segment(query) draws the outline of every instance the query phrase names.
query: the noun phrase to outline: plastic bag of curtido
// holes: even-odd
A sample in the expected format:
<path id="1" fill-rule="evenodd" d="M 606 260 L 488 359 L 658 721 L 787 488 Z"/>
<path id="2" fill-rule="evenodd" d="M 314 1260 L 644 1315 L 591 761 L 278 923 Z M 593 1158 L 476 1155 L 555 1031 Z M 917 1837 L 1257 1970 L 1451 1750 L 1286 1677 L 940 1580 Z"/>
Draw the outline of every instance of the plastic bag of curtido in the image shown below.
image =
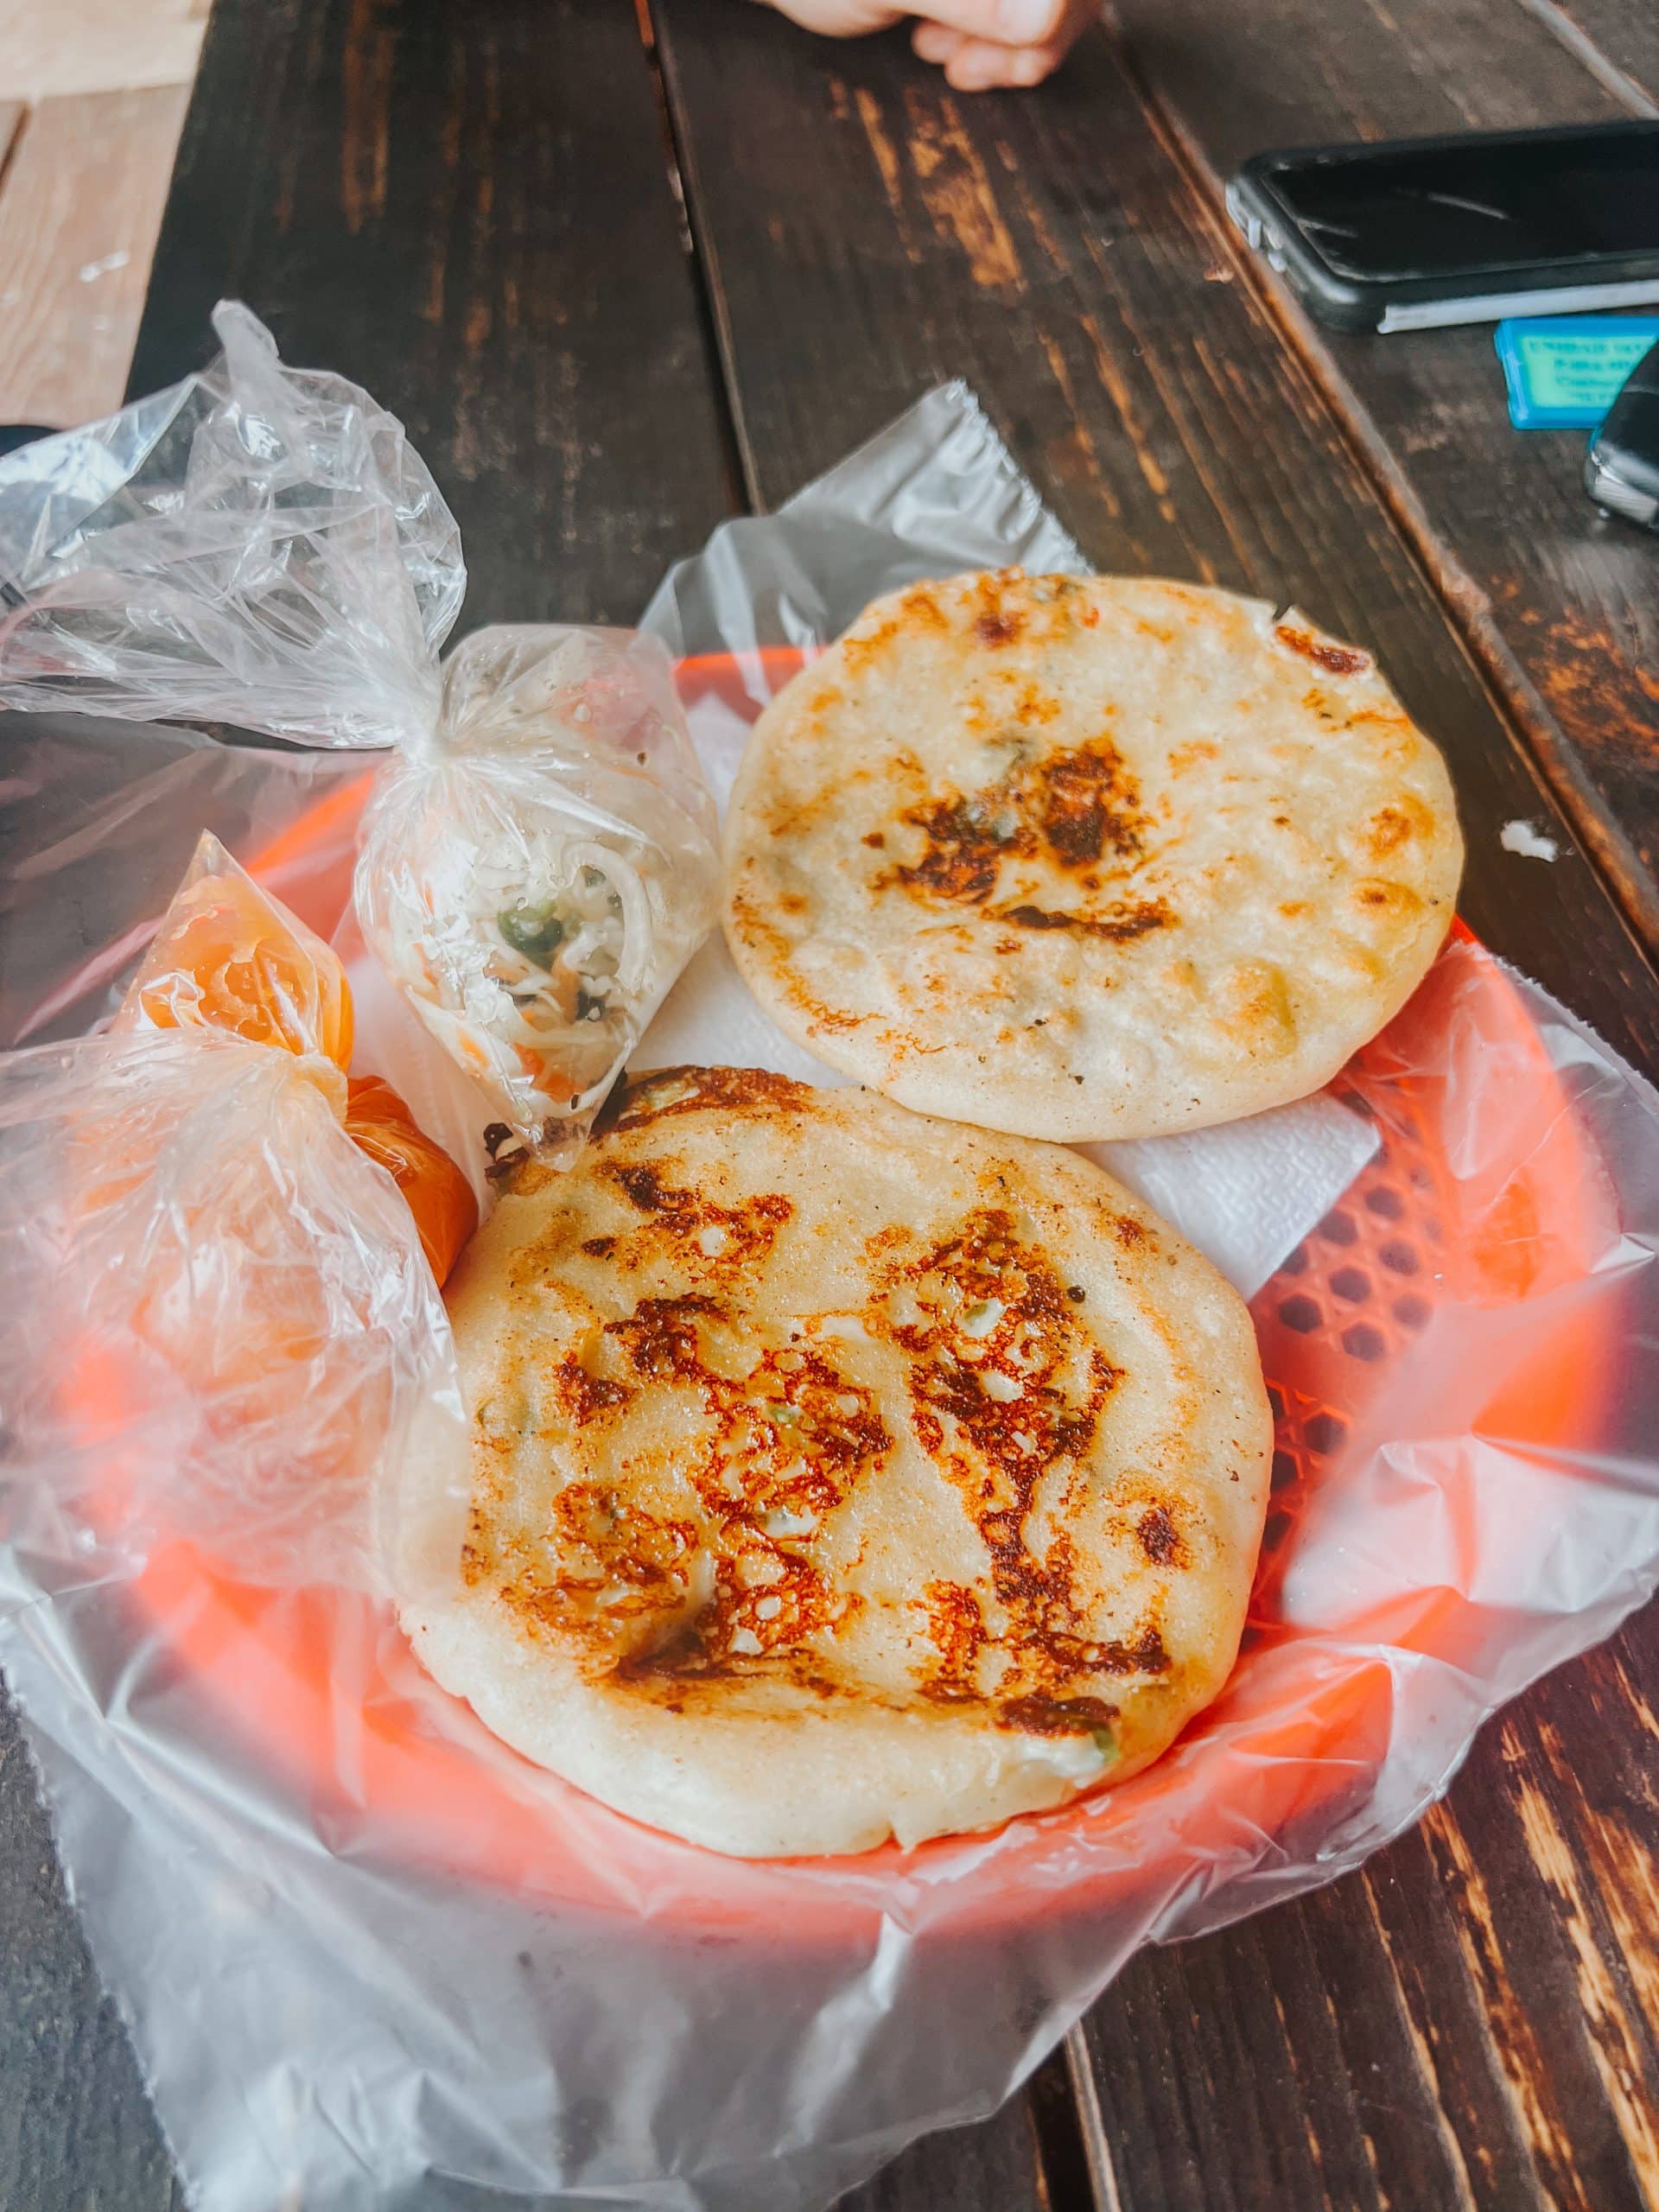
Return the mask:
<path id="1" fill-rule="evenodd" d="M 0 572 L 11 609 L 0 625 L 0 701 L 15 709 L 62 707 L 154 722 L 226 724 L 313 747 L 391 749 L 365 821 L 354 888 L 368 944 L 406 1001 L 477 1088 L 474 1139 L 526 1145 L 556 1166 L 568 1163 L 652 1014 L 713 922 L 718 874 L 714 813 L 660 644 L 629 632 L 556 626 L 482 630 L 439 662 L 464 595 L 465 569 L 454 517 L 396 419 L 341 377 L 285 367 L 269 334 L 243 306 L 226 304 L 213 318 L 225 352 L 208 370 L 97 425 L 29 446 L 0 471 Z"/>

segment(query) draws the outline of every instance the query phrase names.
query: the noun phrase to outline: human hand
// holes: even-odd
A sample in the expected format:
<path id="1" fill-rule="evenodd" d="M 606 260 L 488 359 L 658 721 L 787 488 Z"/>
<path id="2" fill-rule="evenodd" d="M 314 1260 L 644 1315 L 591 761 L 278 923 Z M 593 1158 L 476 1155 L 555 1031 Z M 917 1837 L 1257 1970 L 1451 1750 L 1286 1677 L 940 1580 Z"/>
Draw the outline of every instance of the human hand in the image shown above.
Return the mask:
<path id="1" fill-rule="evenodd" d="M 1084 29 L 1099 14 L 1098 0 L 921 0 L 920 5 L 894 6 L 883 0 L 766 0 L 804 29 L 828 36 L 849 37 L 883 29 L 909 17 L 917 17 L 911 41 L 919 58 L 941 66 L 951 86 L 963 91 L 1038 85 L 1058 67 Z"/>

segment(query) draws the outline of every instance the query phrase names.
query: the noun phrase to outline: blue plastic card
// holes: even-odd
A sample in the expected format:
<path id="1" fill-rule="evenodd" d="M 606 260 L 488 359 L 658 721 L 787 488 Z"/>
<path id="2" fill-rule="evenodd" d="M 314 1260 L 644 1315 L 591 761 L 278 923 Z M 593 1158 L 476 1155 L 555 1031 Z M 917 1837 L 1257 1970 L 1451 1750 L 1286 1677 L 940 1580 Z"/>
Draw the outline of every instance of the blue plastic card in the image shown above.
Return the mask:
<path id="1" fill-rule="evenodd" d="M 1593 428 L 1599 424 L 1631 371 L 1659 338 L 1659 315 L 1587 315 L 1510 319 L 1497 323 L 1494 342 L 1504 372 L 1511 423 L 1517 429 Z"/>

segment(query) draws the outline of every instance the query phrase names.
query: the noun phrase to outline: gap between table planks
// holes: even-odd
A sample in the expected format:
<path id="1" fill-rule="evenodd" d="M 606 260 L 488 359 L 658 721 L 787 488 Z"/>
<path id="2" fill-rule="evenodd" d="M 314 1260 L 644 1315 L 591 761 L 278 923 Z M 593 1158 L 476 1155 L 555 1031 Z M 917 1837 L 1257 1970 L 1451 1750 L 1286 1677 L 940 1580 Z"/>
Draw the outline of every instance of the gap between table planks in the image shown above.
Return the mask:
<path id="1" fill-rule="evenodd" d="M 1521 3 L 1548 27 L 1598 73 L 1632 111 L 1659 117 L 1659 16 L 1649 6 L 1626 4 L 1626 0 L 1521 0 Z"/>
<path id="2" fill-rule="evenodd" d="M 1528 873 L 1499 847 L 1501 823 L 1549 806 L 1413 543 L 1380 504 L 1324 385 L 1282 339 L 1217 207 L 1103 35 L 1041 97 L 961 101 L 912 67 L 900 44 L 815 48 L 717 0 L 653 0 L 652 13 L 687 201 L 751 499 L 766 505 L 822 467 L 938 377 L 965 374 L 1090 555 L 1103 564 L 1197 575 L 1296 601 L 1338 632 L 1368 644 L 1452 759 L 1471 847 L 1465 909 L 1481 931 L 1656 1065 L 1653 977 L 1591 869 L 1577 860 Z M 1583 2205 L 1586 2212 L 1634 2212 L 1659 2192 L 1648 2104 L 1659 2083 L 1642 1886 L 1652 1877 L 1644 1758 L 1657 1654 L 1652 1611 L 1613 1645 L 1539 1687 L 1483 1738 L 1448 1803 L 1356 1878 L 1220 1936 L 1135 1960 L 1071 2044 L 1086 2139 L 1103 2200 L 1136 2212 L 1207 2212 L 1207 2208 Z M 1593 1774 L 1577 1754 L 1588 1704 L 1600 1739 Z"/>
<path id="3" fill-rule="evenodd" d="M 1285 331 L 1343 412 L 1378 486 L 1650 947 L 1659 934 L 1659 538 L 1596 512 L 1580 487 L 1583 432 L 1516 433 L 1508 420 L 1490 325 L 1386 338 L 1333 333 L 1317 325 L 1257 261 L 1250 279 L 1268 290 Z M 1409 7 L 1354 6 L 1334 38 L 1325 0 L 1265 0 L 1247 9 L 1217 9 L 1210 0 L 1115 0 L 1125 47 L 1213 199 L 1247 154 L 1277 145 L 1659 114 L 1659 22 L 1652 10 L 1603 0 L 1416 0 Z M 1616 33 L 1610 64 L 1595 39 Z"/>

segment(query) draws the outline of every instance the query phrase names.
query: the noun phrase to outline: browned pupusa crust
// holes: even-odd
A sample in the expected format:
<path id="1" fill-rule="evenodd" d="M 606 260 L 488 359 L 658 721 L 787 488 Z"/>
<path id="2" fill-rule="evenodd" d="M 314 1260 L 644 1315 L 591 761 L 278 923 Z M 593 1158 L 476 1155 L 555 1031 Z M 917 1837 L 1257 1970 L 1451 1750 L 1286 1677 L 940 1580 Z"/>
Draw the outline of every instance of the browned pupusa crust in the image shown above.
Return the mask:
<path id="1" fill-rule="evenodd" d="M 1410 995 L 1450 927 L 1463 855 L 1452 791 L 1441 755 L 1408 718 L 1365 653 L 1321 635 L 1300 617 L 1219 590 L 1155 580 L 1027 575 L 1016 570 L 916 585 L 874 603 L 833 649 L 796 677 L 759 720 L 728 812 L 726 937 L 744 979 L 786 1032 L 824 1060 L 908 1105 L 992 1128 L 1071 1141 L 1141 1136 L 1226 1120 L 1304 1096 L 1324 1083 Z"/>
<path id="2" fill-rule="evenodd" d="M 863 1091 L 821 1092 L 756 1071 L 676 1069 L 626 1089 L 577 1169 L 561 1178 L 524 1170 L 453 1277 L 450 1298 L 473 1433 L 474 1499 L 461 1586 L 445 1602 L 406 1601 L 404 1617 L 429 1668 L 510 1742 L 624 1811 L 715 1848 L 751 1854 L 852 1850 L 993 1822 L 1138 1770 L 1216 1693 L 1235 1656 L 1264 1509 L 1270 1427 L 1249 1316 L 1210 1265 L 1100 1170 L 1058 1149 L 922 1119 Z"/>

